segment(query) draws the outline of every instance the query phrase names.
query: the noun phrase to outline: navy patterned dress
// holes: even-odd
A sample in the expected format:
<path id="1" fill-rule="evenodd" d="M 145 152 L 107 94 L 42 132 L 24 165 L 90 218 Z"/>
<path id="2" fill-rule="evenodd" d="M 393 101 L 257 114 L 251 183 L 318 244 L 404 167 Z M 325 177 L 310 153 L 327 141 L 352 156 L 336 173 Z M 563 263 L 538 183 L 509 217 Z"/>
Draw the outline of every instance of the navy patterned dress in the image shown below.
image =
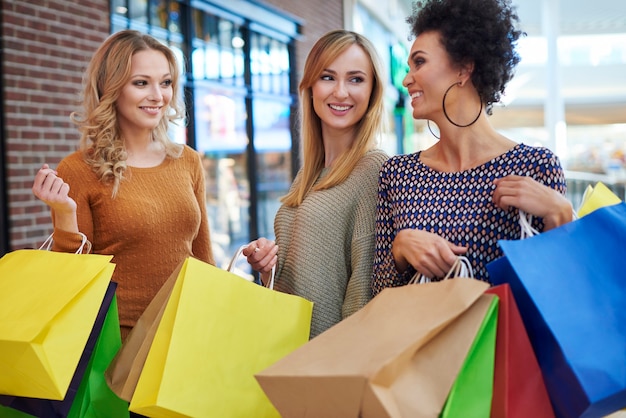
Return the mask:
<path id="1" fill-rule="evenodd" d="M 520 239 L 519 213 L 517 209 L 502 210 L 495 205 L 492 197 L 495 187 L 492 180 L 509 175 L 529 176 L 543 184 L 565 194 L 566 186 L 563 170 L 557 157 L 547 148 L 518 144 L 507 152 L 477 167 L 461 172 L 444 172 L 433 170 L 420 161 L 420 153 L 393 156 L 382 166 L 379 181 L 376 233 L 376 248 L 373 272 L 372 289 L 375 296 L 384 288 L 405 285 L 417 271 L 411 266 L 403 273 L 398 273 L 391 251 L 393 241 L 398 231 L 408 228 L 414 228 L 438 234 L 454 244 L 468 247 L 466 257 L 470 260 L 476 279 L 489 281 L 486 265 L 502 255 L 498 239 Z M 540 231 L 544 230 L 542 218 L 533 218 L 533 227 Z"/>

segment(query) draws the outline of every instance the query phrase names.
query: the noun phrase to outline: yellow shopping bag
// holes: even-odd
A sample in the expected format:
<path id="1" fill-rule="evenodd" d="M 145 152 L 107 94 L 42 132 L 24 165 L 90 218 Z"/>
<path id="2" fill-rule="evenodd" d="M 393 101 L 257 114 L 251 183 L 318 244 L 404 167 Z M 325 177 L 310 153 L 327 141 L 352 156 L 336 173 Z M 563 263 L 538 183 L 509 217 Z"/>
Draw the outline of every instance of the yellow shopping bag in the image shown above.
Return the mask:
<path id="1" fill-rule="evenodd" d="M 111 256 L 63 253 L 38 250 L 16 250 L 0 258 L 0 394 L 57 400 L 64 398 L 95 321 L 114 270 Z"/>
<path id="2" fill-rule="evenodd" d="M 590 213 L 599 208 L 616 204 L 621 203 L 620 198 L 616 195 L 605 185 L 601 182 L 597 182 L 595 186 L 588 186 L 583 196 L 581 205 L 577 213 L 578 217 L 582 217 Z"/>
<path id="3" fill-rule="evenodd" d="M 308 341 L 312 308 L 312 303 L 300 297 L 275 291 L 246 280 L 237 275 L 189 257 L 183 264 L 160 321 L 130 404 L 130 411 L 153 417 L 279 417 L 278 413 L 253 376 Z"/>

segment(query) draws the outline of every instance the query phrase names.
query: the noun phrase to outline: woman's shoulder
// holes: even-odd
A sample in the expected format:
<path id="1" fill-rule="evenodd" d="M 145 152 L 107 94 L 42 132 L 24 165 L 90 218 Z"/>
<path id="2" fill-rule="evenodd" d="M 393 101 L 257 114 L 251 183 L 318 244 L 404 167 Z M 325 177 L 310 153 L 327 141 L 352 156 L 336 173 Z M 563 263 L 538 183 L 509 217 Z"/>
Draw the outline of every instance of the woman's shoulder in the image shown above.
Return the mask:
<path id="1" fill-rule="evenodd" d="M 417 151 L 417 152 L 405 154 L 396 154 L 392 156 L 385 161 L 383 165 L 383 169 L 388 170 L 395 170 L 402 169 L 405 167 L 413 167 L 418 164 L 420 164 L 420 157 L 421 151 Z"/>
<path id="2" fill-rule="evenodd" d="M 201 156 L 199 152 L 186 144 L 182 144 L 182 149 L 178 158 L 173 158 L 173 160 L 186 165 L 194 165 L 200 164 L 201 160 Z"/>
<path id="3" fill-rule="evenodd" d="M 386 161 L 389 157 L 389 156 L 385 150 L 379 148 L 375 148 L 373 149 L 368 151 L 364 156 L 364 158 L 373 159 L 371 160 L 380 161 Z"/>
<path id="4" fill-rule="evenodd" d="M 372 171 L 376 171 L 377 174 L 381 166 L 389 159 L 389 155 L 384 151 L 380 149 L 376 148 L 366 152 L 356 165 L 355 170 Z"/>
<path id="5" fill-rule="evenodd" d="M 98 175 L 88 161 L 84 152 L 79 150 L 72 153 L 63 158 L 59 163 L 56 169 L 59 176 L 70 185 L 74 193 L 80 193 L 78 192 L 89 193 L 96 189 L 96 184 L 101 183 Z"/>
<path id="6" fill-rule="evenodd" d="M 194 149 L 190 146 L 186 144 L 181 144 L 182 146 L 181 156 L 185 158 L 191 158 L 196 159 L 199 157 L 200 153 L 196 150 Z"/>
<path id="7" fill-rule="evenodd" d="M 61 161 L 62 162 L 71 163 L 75 163 L 79 161 L 84 162 L 85 162 L 85 155 L 83 151 L 77 150 L 73 152 L 64 157 Z"/>
<path id="8" fill-rule="evenodd" d="M 523 143 L 519 143 L 507 153 L 502 156 L 504 161 L 508 161 L 508 164 L 528 166 L 557 167 L 561 166 L 560 161 L 554 152 L 545 146 L 534 146 Z"/>
<path id="9" fill-rule="evenodd" d="M 551 158 L 555 157 L 555 153 L 548 148 L 544 146 L 534 146 L 526 144 L 522 142 L 511 149 L 509 154 L 517 157 L 521 156 L 527 158 Z"/>
<path id="10" fill-rule="evenodd" d="M 558 157 L 549 148 L 541 146 L 533 146 L 520 143 L 498 159 L 494 160 L 493 164 L 489 164 L 485 166 L 489 171 L 488 175 L 494 172 L 498 175 L 518 174 L 524 176 L 530 176 L 543 183 L 551 182 L 555 179 L 560 182 L 563 177 L 563 168 Z"/>
<path id="11" fill-rule="evenodd" d="M 81 171 L 85 170 L 88 171 L 92 171 L 86 159 L 84 152 L 77 150 L 68 155 L 61 160 L 58 165 L 57 170 L 66 171 L 64 170 L 77 171 Z"/>

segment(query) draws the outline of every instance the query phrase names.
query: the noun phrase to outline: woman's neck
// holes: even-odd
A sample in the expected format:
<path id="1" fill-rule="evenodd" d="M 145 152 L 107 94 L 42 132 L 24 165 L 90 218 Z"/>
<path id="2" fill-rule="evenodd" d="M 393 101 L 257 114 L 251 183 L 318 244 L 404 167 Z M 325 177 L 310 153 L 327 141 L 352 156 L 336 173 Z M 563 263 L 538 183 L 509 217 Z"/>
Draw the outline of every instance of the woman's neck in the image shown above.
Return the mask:
<path id="1" fill-rule="evenodd" d="M 124 142 L 127 154 L 127 165 L 135 167 L 153 167 L 162 163 L 166 155 L 165 150 L 161 143 L 152 139 L 152 135 L 148 136 L 144 136 L 140 138 L 135 137 L 134 140 L 124 139 Z"/>
<path id="2" fill-rule="evenodd" d="M 515 142 L 510 140 L 493 129 L 487 120 L 480 119 L 470 127 L 461 128 L 450 126 L 441 131 L 441 138 L 436 144 L 423 152 L 420 157 L 423 163 L 436 170 L 446 172 L 459 172 L 476 167 L 506 152 L 515 146 Z"/>
<path id="3" fill-rule="evenodd" d="M 332 166 L 334 162 L 350 148 L 354 142 L 355 129 L 343 130 L 332 130 L 323 128 L 322 131 L 325 157 L 324 166 L 328 167 Z"/>

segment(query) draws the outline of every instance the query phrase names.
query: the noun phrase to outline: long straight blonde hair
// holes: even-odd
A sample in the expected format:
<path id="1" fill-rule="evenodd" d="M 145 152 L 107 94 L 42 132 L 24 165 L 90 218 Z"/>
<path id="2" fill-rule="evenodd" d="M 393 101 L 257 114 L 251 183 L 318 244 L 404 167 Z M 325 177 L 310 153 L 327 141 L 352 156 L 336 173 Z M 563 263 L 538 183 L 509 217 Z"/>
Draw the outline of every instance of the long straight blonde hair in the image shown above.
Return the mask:
<path id="1" fill-rule="evenodd" d="M 117 119 L 116 102 L 131 76 L 131 65 L 133 55 L 140 51 L 155 50 L 163 53 L 169 63 L 172 85 L 173 95 L 166 113 L 152 133 L 153 140 L 162 144 L 168 157 L 176 158 L 181 155 L 183 146 L 170 140 L 168 133 L 169 123 L 183 118 L 185 112 L 179 88 L 180 70 L 175 56 L 171 49 L 152 36 L 133 30 L 123 30 L 109 36 L 100 46 L 94 54 L 84 75 L 82 99 L 82 110 L 71 113 L 71 119 L 78 127 L 81 133 L 80 148 L 85 155 L 85 159 L 103 183 L 112 183 L 112 196 L 116 195 L 127 168 L 126 162 L 127 156 Z"/>
<path id="2" fill-rule="evenodd" d="M 293 207 L 299 206 L 310 191 L 328 189 L 345 181 L 364 154 L 375 146 L 381 132 L 384 114 L 384 84 L 382 78 L 382 69 L 379 58 L 372 43 L 362 35 L 348 30 L 333 30 L 322 36 L 313 46 L 306 60 L 302 77 L 299 87 L 301 137 L 302 141 L 301 154 L 302 167 L 298 178 L 288 193 L 281 200 L 283 204 Z M 353 45 L 358 45 L 370 58 L 373 74 L 373 85 L 367 111 L 357 125 L 355 140 L 351 147 L 336 160 L 327 176 L 314 186 L 316 180 L 324 167 L 325 154 L 322 136 L 321 120 L 314 110 L 312 100 L 312 88 L 326 68 L 340 55 Z"/>

